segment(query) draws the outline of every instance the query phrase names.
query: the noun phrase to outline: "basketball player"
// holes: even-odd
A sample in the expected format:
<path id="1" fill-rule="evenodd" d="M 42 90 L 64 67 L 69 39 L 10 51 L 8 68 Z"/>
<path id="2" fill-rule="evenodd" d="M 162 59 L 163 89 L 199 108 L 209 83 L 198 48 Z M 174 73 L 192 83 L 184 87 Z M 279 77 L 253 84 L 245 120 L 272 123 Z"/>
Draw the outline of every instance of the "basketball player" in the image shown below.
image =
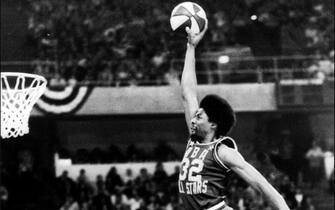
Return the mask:
<path id="1" fill-rule="evenodd" d="M 196 90 L 197 86 L 197 82 L 195 70 L 195 50 L 197 45 L 203 37 L 207 29 L 207 24 L 206 22 L 205 30 L 199 34 L 195 34 L 186 28 L 188 35 L 188 40 L 184 66 L 181 82 L 183 102 L 185 111 L 185 115 L 190 135 L 184 156 L 180 166 L 180 171 L 178 185 L 180 194 L 183 201 L 184 209 L 189 210 L 231 210 L 232 208 L 227 205 L 223 192 L 230 174 L 234 172 L 238 175 L 254 188 L 262 193 L 267 199 L 276 209 L 283 210 L 289 209 L 283 198 L 254 167 L 247 163 L 238 151 L 235 143 L 233 139 L 226 136 L 235 123 L 235 114 L 228 102 L 222 98 L 216 95 L 207 95 L 199 104 Z"/>

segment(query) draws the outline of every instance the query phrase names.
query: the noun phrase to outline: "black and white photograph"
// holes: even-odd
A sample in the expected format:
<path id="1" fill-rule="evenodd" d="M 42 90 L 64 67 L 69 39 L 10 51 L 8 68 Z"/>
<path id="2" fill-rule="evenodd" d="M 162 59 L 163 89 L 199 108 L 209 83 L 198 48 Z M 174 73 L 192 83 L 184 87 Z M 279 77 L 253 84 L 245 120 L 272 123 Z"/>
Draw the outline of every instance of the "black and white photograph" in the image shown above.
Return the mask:
<path id="1" fill-rule="evenodd" d="M 334 0 L 193 0 L 189 1 L 171 0 L 1 0 L 1 55 L 1 61 L 0 210 L 334 210 Z"/>

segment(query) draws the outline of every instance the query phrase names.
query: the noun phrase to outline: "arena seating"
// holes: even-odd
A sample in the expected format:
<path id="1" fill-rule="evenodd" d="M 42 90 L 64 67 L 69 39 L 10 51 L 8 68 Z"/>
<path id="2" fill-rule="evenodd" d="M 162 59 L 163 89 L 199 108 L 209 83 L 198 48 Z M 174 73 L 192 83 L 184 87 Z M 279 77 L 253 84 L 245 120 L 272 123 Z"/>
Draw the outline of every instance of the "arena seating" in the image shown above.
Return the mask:
<path id="1" fill-rule="evenodd" d="M 145 0 L 139 2 L 123 1 L 86 0 L 78 1 L 42 1 L 32 0 L 22 6 L 23 10 L 28 17 L 29 44 L 33 46 L 34 56 L 37 61 L 57 61 L 57 66 L 38 66 L 37 72 L 55 78 L 59 78 L 66 83 L 73 80 L 84 81 L 90 81 L 97 85 L 112 85 L 117 86 L 140 85 L 162 85 L 174 81 L 174 73 L 170 63 L 183 57 L 185 43 L 185 38 L 176 37 L 171 30 L 169 24 L 170 10 L 178 1 L 159 1 L 153 2 Z M 253 56 L 276 55 L 319 55 L 326 55 L 326 60 L 333 60 L 333 17 L 333 5 L 328 0 L 314 1 L 309 4 L 305 2 L 293 2 L 287 0 L 279 2 L 264 1 L 229 3 L 198 1 L 207 11 L 210 24 L 208 34 L 200 47 L 202 52 L 214 51 L 219 52 L 228 46 L 235 47 L 242 45 L 250 46 Z M 261 68 L 268 69 L 267 65 L 272 62 L 271 58 L 258 58 L 257 66 L 253 65 L 248 67 L 251 73 L 247 73 L 235 72 L 228 82 L 243 82 L 258 81 L 257 76 L 251 74 Z M 274 35 L 266 39 L 263 34 L 280 34 L 281 38 L 277 40 Z M 304 68 L 310 67 L 311 63 L 299 63 Z M 213 81 L 206 77 L 203 82 L 207 83 Z M 261 40 L 247 38 L 259 36 Z"/>

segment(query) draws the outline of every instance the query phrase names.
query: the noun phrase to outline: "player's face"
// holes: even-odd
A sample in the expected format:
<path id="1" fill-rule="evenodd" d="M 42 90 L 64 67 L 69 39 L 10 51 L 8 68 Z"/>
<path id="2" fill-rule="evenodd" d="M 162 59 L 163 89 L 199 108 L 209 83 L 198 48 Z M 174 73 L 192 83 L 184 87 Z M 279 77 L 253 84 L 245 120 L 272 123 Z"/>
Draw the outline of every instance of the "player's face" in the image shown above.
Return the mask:
<path id="1" fill-rule="evenodd" d="M 198 109 L 194 116 L 191 120 L 191 136 L 196 136 L 202 138 L 204 138 L 211 128 L 211 125 L 209 121 L 208 120 L 208 116 L 205 111 L 201 108 L 199 109 Z"/>

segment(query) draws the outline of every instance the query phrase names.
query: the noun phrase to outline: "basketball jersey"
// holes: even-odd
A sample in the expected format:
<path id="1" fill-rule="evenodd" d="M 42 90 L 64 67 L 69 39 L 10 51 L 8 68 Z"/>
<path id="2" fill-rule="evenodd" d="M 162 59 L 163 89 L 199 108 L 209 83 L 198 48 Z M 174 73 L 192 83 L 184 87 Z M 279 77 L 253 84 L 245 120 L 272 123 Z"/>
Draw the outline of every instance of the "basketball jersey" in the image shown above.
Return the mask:
<path id="1" fill-rule="evenodd" d="M 224 144 L 232 148 L 237 149 L 234 140 L 229 137 L 223 137 L 209 143 L 199 143 L 189 140 L 180 167 L 179 182 L 178 180 L 179 193 L 184 205 L 185 210 L 216 210 L 223 209 L 226 204 L 224 200 L 225 198 L 224 194 L 229 175 L 231 174 L 231 170 L 220 161 L 217 152 L 219 144 Z"/>

